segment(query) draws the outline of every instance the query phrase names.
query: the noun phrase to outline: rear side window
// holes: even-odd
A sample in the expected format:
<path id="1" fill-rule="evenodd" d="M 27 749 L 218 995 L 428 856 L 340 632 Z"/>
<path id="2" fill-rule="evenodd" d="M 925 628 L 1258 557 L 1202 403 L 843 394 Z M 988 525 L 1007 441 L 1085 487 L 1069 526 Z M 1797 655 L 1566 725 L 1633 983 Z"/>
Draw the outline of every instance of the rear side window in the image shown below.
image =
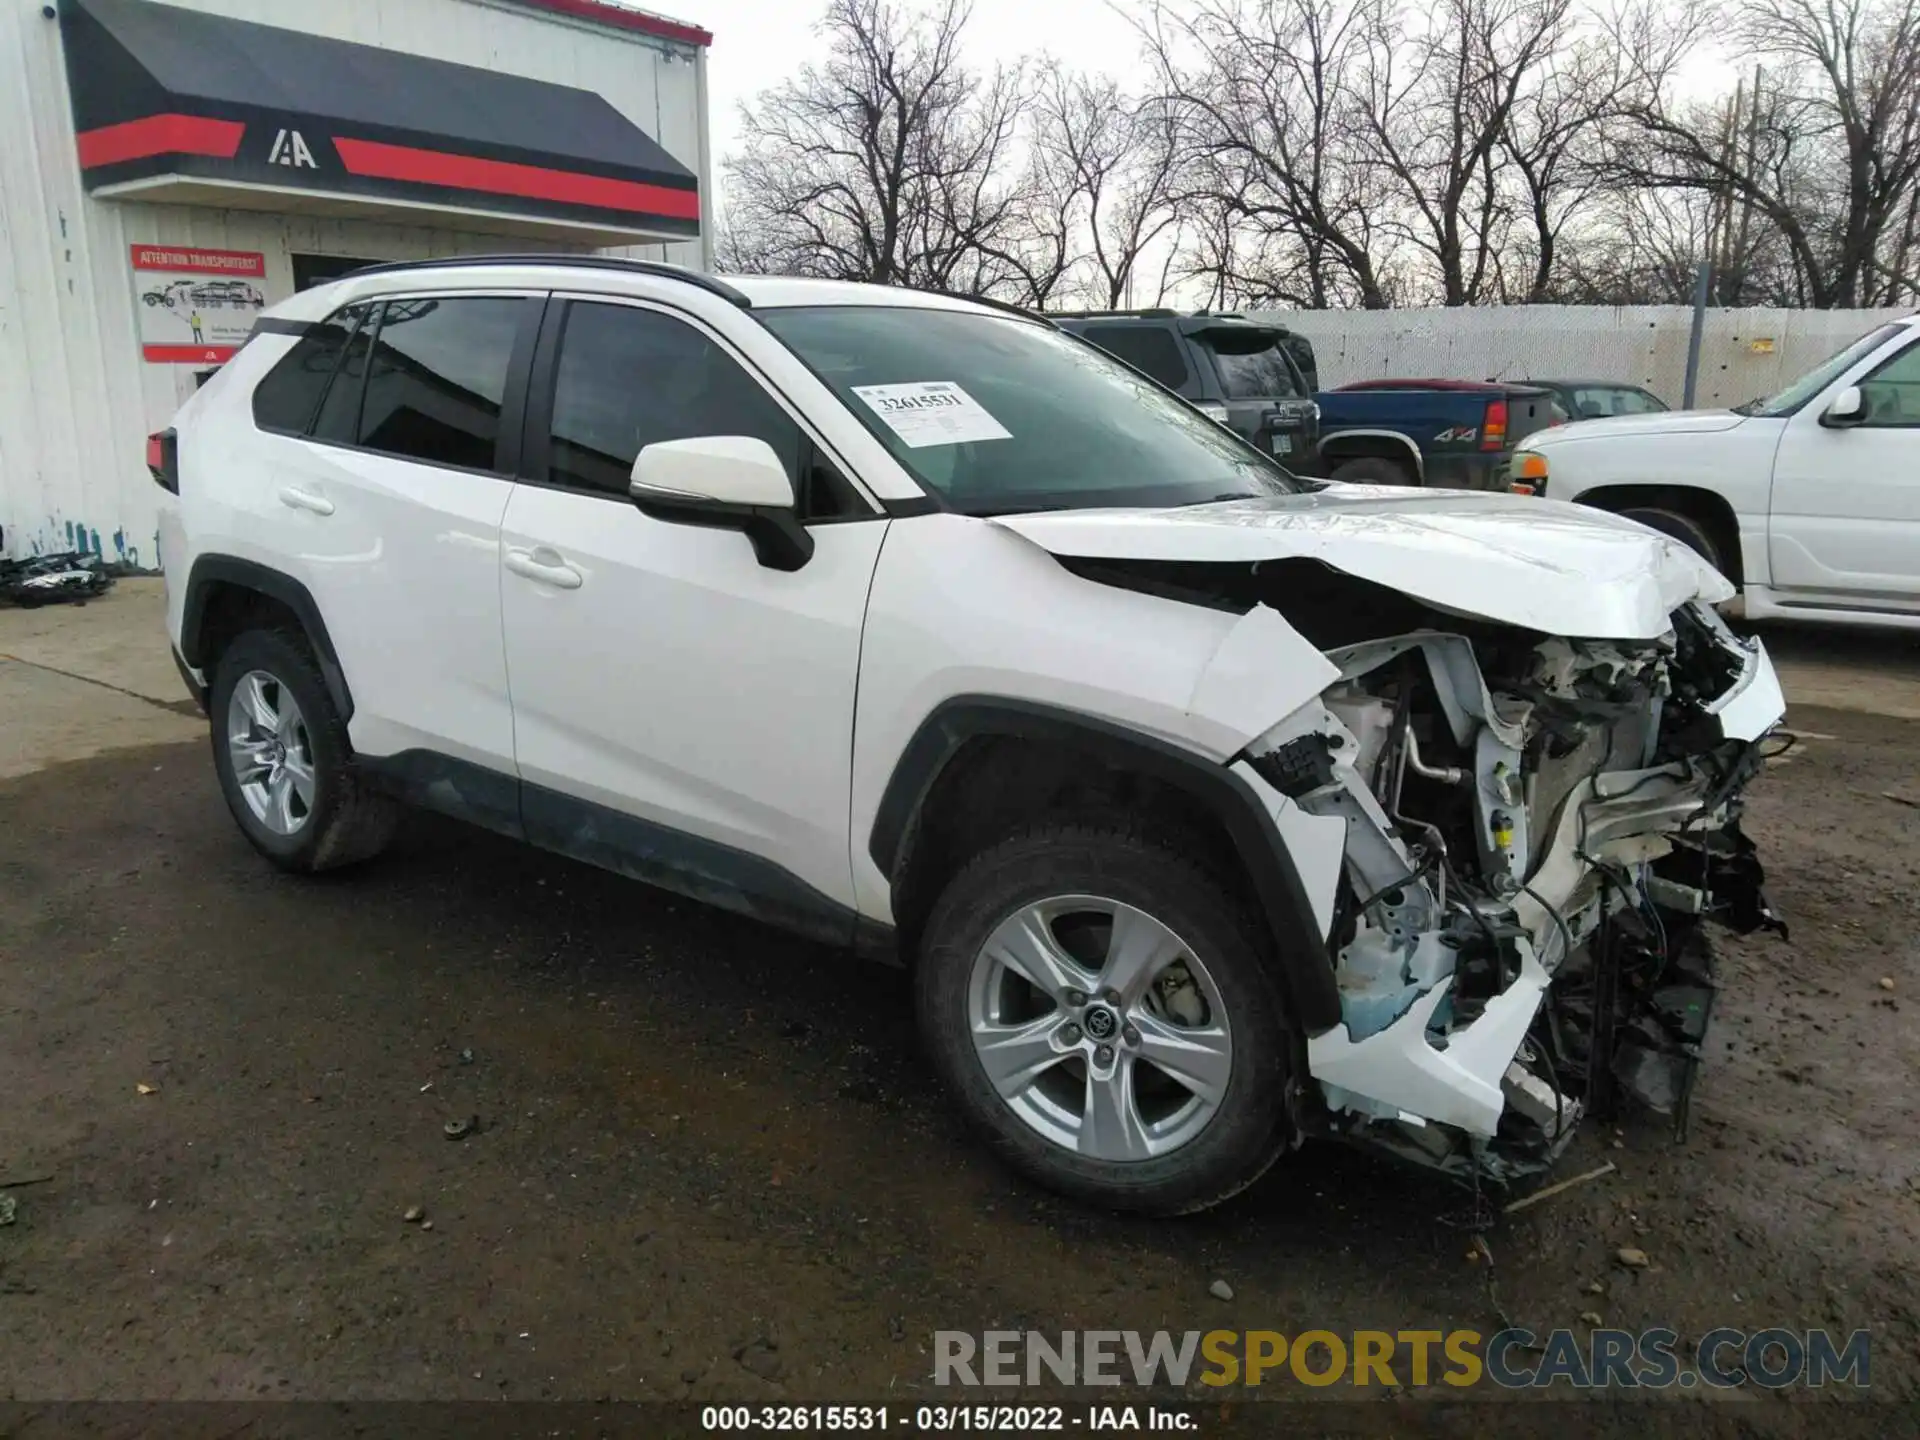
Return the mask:
<path id="1" fill-rule="evenodd" d="M 1085 338 L 1122 361 L 1170 389 L 1178 390 L 1189 382 L 1190 372 L 1180 343 L 1171 331 L 1161 326 L 1100 324 L 1088 326 L 1084 332 Z"/>
<path id="2" fill-rule="evenodd" d="M 1230 399 L 1295 398 L 1300 392 L 1280 346 L 1276 345 L 1268 349 L 1249 354 L 1232 354 L 1213 351 L 1225 396 Z"/>
<path id="3" fill-rule="evenodd" d="M 1665 408 L 1659 401 L 1649 394 L 1632 387 L 1578 387 L 1573 392 L 1574 413 L 1581 418 L 1603 418 L 1612 416 L 1657 413 Z"/>
<path id="4" fill-rule="evenodd" d="M 343 314 L 351 322 L 349 336 L 310 431 L 314 438 L 341 444 L 356 444 L 367 357 L 373 341 L 377 303 L 362 303 L 348 308 Z"/>
<path id="5" fill-rule="evenodd" d="M 299 434 L 305 433 L 312 422 L 363 307 L 351 307 L 310 328 L 255 387 L 251 404 L 256 425 L 262 429 Z"/>
<path id="6" fill-rule="evenodd" d="M 509 366 L 526 301 L 515 297 L 451 297 L 392 300 L 385 304 L 374 335 L 359 412 L 357 445 L 394 456 L 439 465 L 481 470 L 494 469 Z"/>

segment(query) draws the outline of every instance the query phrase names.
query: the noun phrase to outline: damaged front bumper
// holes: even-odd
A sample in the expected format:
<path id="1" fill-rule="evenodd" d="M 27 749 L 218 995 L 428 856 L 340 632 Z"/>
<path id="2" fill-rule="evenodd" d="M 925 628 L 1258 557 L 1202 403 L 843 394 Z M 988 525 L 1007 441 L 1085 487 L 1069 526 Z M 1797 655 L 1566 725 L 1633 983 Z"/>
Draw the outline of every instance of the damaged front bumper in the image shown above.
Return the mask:
<path id="1" fill-rule="evenodd" d="M 1342 678 L 1250 746 L 1239 769 L 1270 792 L 1283 835 L 1308 839 L 1305 827 L 1338 820 L 1343 836 L 1338 874 L 1322 871 L 1321 909 L 1341 995 L 1342 1023 L 1309 1038 L 1303 1128 L 1363 1141 L 1456 1175 L 1515 1181 L 1551 1165 L 1585 1114 L 1624 1092 L 1682 1125 L 1714 993 L 1708 921 L 1746 930 L 1777 924 L 1761 892 L 1761 869 L 1738 825 L 1743 790 L 1763 765 L 1762 744 L 1785 712 L 1778 679 L 1762 645 L 1734 636 L 1707 605 L 1675 612 L 1673 633 L 1647 645 L 1428 631 L 1328 652 Z"/>

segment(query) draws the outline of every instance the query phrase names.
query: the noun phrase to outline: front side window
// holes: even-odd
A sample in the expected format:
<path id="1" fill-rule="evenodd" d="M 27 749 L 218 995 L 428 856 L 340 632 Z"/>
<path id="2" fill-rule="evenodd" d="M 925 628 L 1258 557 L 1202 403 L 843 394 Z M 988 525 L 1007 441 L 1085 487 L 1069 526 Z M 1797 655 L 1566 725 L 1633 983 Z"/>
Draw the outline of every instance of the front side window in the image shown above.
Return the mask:
<path id="1" fill-rule="evenodd" d="M 526 301 L 502 296 L 393 299 L 385 303 L 373 340 L 357 428 L 358 445 L 394 456 L 440 465 L 482 470 L 494 469 L 508 370 Z"/>
<path id="2" fill-rule="evenodd" d="M 797 514 L 804 520 L 855 518 L 873 511 L 765 387 L 709 335 L 675 318 L 654 311 L 612 304 L 573 302 L 565 317 L 556 370 L 547 477 L 552 484 L 627 497 L 633 463 L 643 447 L 663 441 L 720 436 L 746 436 L 766 441 L 783 465 L 795 487 Z"/>
<path id="3" fill-rule="evenodd" d="M 1916 342 L 1887 361 L 1860 385 L 1865 405 L 1864 426 L 1879 428 L 1902 428 L 1920 426 L 1920 342 Z"/>
<path id="4" fill-rule="evenodd" d="M 1736 408 L 1738 413 L 1771 418 L 1779 418 L 1792 415 L 1823 391 L 1841 375 L 1900 333 L 1904 327 L 1890 323 L 1871 332 L 1839 352 L 1774 396 Z"/>
<path id="5" fill-rule="evenodd" d="M 1156 325 L 1121 324 L 1088 325 L 1084 333 L 1086 339 L 1170 389 L 1179 390 L 1189 382 L 1190 372 L 1179 341 L 1169 329 Z"/>
<path id="6" fill-rule="evenodd" d="M 1289 493 L 1308 488 L 1248 443 L 1103 354 L 1055 329 L 1013 317 L 905 306 L 757 309 L 754 314 L 813 370 L 907 470 L 959 511 L 978 514 L 1118 506 L 1168 506 Z"/>

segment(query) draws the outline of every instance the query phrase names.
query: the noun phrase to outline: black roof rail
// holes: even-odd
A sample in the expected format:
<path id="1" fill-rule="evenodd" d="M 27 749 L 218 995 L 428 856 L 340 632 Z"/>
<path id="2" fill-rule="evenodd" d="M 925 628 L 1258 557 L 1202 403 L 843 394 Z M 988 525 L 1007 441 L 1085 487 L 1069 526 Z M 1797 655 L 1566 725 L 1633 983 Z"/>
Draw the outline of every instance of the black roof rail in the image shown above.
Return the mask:
<path id="1" fill-rule="evenodd" d="M 1023 307 L 1017 304 L 989 297 L 942 290 L 925 289 L 920 292 L 980 305 L 1044 324 L 1055 329 L 1051 315 Z M 920 287 L 899 287 L 909 289 L 920 289 Z"/>
<path id="2" fill-rule="evenodd" d="M 743 309 L 752 308 L 749 296 L 712 275 L 679 265 L 611 256 L 538 252 L 532 253 L 469 254 L 414 261 L 390 262 L 360 268 L 341 278 L 404 273 L 409 271 L 487 265 L 559 266 L 608 270 L 682 281 L 712 293 Z"/>
<path id="3" fill-rule="evenodd" d="M 1061 310 L 1048 313 L 1057 318 L 1092 319 L 1115 317 L 1122 318 L 1160 319 L 1179 318 L 1182 312 L 1167 307 L 1150 307 L 1146 308 L 1109 310 Z"/>

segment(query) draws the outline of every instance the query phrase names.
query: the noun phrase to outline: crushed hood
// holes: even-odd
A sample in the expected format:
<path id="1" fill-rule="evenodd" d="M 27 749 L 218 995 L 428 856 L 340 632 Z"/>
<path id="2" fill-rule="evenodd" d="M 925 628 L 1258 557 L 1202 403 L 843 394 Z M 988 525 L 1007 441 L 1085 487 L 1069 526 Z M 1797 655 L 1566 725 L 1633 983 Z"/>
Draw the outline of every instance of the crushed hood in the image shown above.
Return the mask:
<path id="1" fill-rule="evenodd" d="M 1652 413 L 1578 420 L 1528 435 L 1521 443 L 1521 449 L 1543 449 L 1542 440 L 1554 446 L 1586 440 L 1631 436 L 1636 437 L 1676 434 L 1720 433 L 1734 429 L 1751 418 L 1728 410 L 1701 410 Z"/>
<path id="2" fill-rule="evenodd" d="M 1001 517 L 993 522 L 1060 556 L 1094 559 L 1237 563 L 1304 557 L 1447 610 L 1574 638 L 1653 639 L 1670 630 L 1672 611 L 1693 598 L 1717 604 L 1735 593 L 1727 581 L 1684 545 L 1618 516 L 1568 503 L 1489 493 L 1332 484 L 1313 493 L 1176 508 L 1063 511 Z"/>

